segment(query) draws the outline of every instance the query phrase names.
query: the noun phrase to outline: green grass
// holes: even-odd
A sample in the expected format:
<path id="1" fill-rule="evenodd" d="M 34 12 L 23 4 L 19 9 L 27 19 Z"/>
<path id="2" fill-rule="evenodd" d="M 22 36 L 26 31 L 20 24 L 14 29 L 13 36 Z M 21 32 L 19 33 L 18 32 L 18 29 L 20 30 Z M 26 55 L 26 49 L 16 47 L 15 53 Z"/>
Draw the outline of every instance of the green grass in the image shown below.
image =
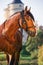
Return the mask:
<path id="1" fill-rule="evenodd" d="M 4 54 L 0 54 L 0 59 L 1 61 L 6 60 L 6 55 Z"/>
<path id="2" fill-rule="evenodd" d="M 32 60 L 32 57 L 28 56 L 26 57 L 22 57 L 24 56 L 20 55 L 20 59 L 23 60 Z"/>
<path id="3" fill-rule="evenodd" d="M 0 65 L 7 65 L 7 62 L 5 61 L 0 61 Z"/>
<path id="4" fill-rule="evenodd" d="M 20 54 L 20 64 L 18 65 L 32 65 L 33 61 L 31 61 L 31 58 L 33 58 L 28 56 L 26 57 L 22 57 Z M 6 55 L 4 53 L 0 53 L 0 65 L 7 65 L 6 59 Z M 33 63 L 33 65 L 34 65 L 34 64 Z M 37 64 L 36 63 L 36 65 L 37 65 Z"/>

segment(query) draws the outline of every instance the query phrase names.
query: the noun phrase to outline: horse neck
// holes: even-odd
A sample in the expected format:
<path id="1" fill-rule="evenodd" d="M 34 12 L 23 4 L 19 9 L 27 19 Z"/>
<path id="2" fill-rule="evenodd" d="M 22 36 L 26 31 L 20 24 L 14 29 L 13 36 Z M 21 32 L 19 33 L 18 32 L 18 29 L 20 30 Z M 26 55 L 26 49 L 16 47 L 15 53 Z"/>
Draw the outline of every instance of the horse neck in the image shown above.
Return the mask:
<path id="1" fill-rule="evenodd" d="M 19 13 L 15 15 L 10 18 L 9 21 L 7 21 L 5 25 L 5 29 L 8 28 L 7 32 L 6 30 L 6 35 L 10 37 L 14 36 L 16 32 L 19 28 L 19 26 L 18 21 L 20 17 L 20 13 Z"/>

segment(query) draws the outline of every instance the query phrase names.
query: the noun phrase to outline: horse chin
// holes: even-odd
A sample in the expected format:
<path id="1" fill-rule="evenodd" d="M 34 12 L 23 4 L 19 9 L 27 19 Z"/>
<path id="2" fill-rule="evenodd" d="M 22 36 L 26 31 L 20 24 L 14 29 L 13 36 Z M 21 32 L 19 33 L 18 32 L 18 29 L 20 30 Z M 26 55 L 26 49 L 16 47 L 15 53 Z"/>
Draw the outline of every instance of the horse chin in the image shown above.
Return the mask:
<path id="1" fill-rule="evenodd" d="M 34 34 L 30 34 L 30 36 L 34 37 L 36 35 Z"/>

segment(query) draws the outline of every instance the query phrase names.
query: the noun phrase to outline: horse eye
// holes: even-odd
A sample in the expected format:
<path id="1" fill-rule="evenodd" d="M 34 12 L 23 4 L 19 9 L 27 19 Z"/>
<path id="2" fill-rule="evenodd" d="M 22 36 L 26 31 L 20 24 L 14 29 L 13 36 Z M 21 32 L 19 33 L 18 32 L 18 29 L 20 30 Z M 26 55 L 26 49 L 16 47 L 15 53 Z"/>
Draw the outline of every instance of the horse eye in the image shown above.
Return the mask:
<path id="1" fill-rule="evenodd" d="M 26 23 L 24 20 L 24 25 Z"/>
<path id="2" fill-rule="evenodd" d="M 29 18 L 26 19 L 29 21 Z"/>

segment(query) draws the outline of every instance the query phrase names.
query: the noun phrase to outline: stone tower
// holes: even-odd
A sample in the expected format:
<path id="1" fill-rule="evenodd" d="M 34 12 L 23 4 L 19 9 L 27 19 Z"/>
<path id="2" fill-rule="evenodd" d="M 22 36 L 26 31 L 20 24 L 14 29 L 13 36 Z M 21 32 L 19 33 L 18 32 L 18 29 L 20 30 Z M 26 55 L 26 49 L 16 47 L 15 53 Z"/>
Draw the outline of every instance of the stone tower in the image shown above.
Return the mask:
<path id="1" fill-rule="evenodd" d="M 8 17 L 15 13 L 23 10 L 24 9 L 24 5 L 21 0 L 13 0 L 12 3 L 8 4 L 7 8 L 5 8 L 5 15 L 4 15 L 6 19 L 10 18 Z"/>

